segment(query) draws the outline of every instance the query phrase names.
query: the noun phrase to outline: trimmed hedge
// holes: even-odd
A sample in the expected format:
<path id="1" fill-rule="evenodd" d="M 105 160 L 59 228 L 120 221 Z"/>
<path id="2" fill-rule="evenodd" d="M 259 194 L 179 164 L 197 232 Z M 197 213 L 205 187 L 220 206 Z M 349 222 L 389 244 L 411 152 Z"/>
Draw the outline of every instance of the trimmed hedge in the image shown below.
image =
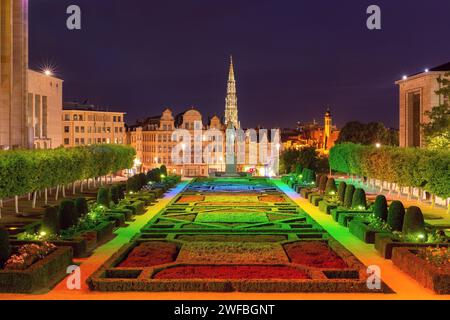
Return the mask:
<path id="1" fill-rule="evenodd" d="M 417 236 L 421 234 L 424 235 L 425 233 L 425 226 L 424 217 L 420 208 L 415 206 L 413 206 L 408 208 L 404 217 L 402 232 L 406 235 Z"/>
<path id="2" fill-rule="evenodd" d="M 341 204 L 344 204 L 345 198 L 346 189 L 347 185 L 346 182 L 342 181 L 343 182 L 340 182 L 338 189 L 338 194 L 339 200 Z"/>
<path id="3" fill-rule="evenodd" d="M 388 225 L 392 228 L 392 231 L 402 231 L 404 218 L 405 214 L 405 209 L 401 201 L 393 201 L 389 207 L 388 213 L 387 220 Z"/>
<path id="4" fill-rule="evenodd" d="M 352 209 L 366 210 L 367 206 L 366 194 L 364 190 L 365 189 L 360 188 L 356 189 L 353 195 L 352 202 Z"/>
<path id="5" fill-rule="evenodd" d="M 40 150 L 22 150 L 0 151 L 0 199 L 23 195 L 27 193 L 68 184 L 90 178 L 99 177 L 114 173 L 124 169 L 132 168 L 136 153 L 132 147 L 121 145 L 106 144 L 104 145 L 98 145 L 69 148 L 64 148 Z"/>
<path id="6" fill-rule="evenodd" d="M 450 197 L 450 155 L 450 151 L 446 150 L 434 151 L 425 149 L 409 148 L 387 147 L 377 148 L 374 146 L 365 146 L 349 143 L 335 145 L 330 151 L 330 155 L 329 160 L 331 169 L 338 172 L 352 174 L 394 183 L 404 187 L 415 187 L 422 188 L 431 193 L 444 199 Z"/>
<path id="7" fill-rule="evenodd" d="M 355 186 L 350 184 L 346 186 L 346 187 L 344 199 L 344 207 L 350 209 L 352 206 L 352 202 L 354 193 L 355 193 Z"/>
<path id="8" fill-rule="evenodd" d="M 99 188 L 97 195 L 97 204 L 100 205 L 104 206 L 108 208 L 109 208 L 111 200 L 110 190 L 106 188 L 102 187 L 103 188 Z"/>
<path id="9" fill-rule="evenodd" d="M 387 219 L 388 211 L 388 207 L 386 197 L 383 195 L 378 195 L 376 198 L 373 209 L 374 215 L 384 221 L 388 220 Z"/>
<path id="10" fill-rule="evenodd" d="M 42 221 L 42 231 L 43 231 L 49 234 L 58 234 L 60 231 L 60 223 L 58 213 L 58 209 L 55 207 L 47 207 L 45 210 L 44 215 Z"/>
<path id="11" fill-rule="evenodd" d="M 65 230 L 75 225 L 78 221 L 78 214 L 76 210 L 74 202 L 71 200 L 65 200 L 60 203 L 59 213 L 60 225 L 61 230 Z"/>
<path id="12" fill-rule="evenodd" d="M 2 226 L 0 226 L 0 269 L 6 263 L 9 258 L 11 254 L 11 248 L 9 239 L 9 235 L 6 229 Z"/>
<path id="13" fill-rule="evenodd" d="M 86 199 L 87 198 L 82 197 L 81 198 L 77 198 L 75 201 L 75 207 L 79 217 L 83 217 L 87 215 L 89 211 L 88 203 Z"/>

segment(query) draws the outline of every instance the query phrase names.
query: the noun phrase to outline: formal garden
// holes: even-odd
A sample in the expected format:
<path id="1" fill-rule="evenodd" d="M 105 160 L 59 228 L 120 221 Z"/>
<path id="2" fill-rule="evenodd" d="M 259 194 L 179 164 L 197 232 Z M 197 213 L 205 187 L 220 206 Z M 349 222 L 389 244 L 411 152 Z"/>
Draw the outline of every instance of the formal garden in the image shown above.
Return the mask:
<path id="1" fill-rule="evenodd" d="M 326 231 L 269 180 L 264 178 L 219 179 L 207 178 L 197 178 L 170 202 L 162 212 L 154 216 L 135 238 L 116 253 L 88 279 L 90 290 L 107 292 L 122 291 L 212 291 L 227 292 L 231 291 L 254 292 L 369 292 L 366 282 L 367 274 L 363 264 L 337 241 L 329 236 Z M 387 286 L 381 286 L 380 293 L 390 291 Z"/>
<path id="2" fill-rule="evenodd" d="M 332 235 L 317 214 L 326 218 L 333 227 L 347 232 L 362 246 L 369 245 L 380 259 L 392 262 L 396 268 L 436 294 L 450 294 L 450 272 L 449 225 L 430 220 L 430 209 L 446 212 L 448 203 L 449 160 L 444 152 L 362 146 L 342 143 L 331 150 L 329 161 L 331 173 L 320 166 L 303 166 L 299 163 L 289 168 L 290 172 L 279 179 L 259 178 L 250 176 L 198 178 L 181 182 L 181 177 L 169 175 L 165 166 L 135 175 L 123 175 L 124 170 L 132 167 L 135 155 L 131 148 L 124 146 L 97 146 L 34 152 L 24 151 L 0 152 L 2 213 L 0 221 L 0 293 L 22 293 L 43 294 L 64 291 L 57 285 L 64 283 L 69 266 L 86 264 L 92 269 L 83 280 L 84 294 L 172 292 L 321 293 L 374 294 L 381 297 L 388 297 L 395 292 L 387 282 L 382 281 L 379 287 L 369 286 L 368 264 L 344 245 L 343 235 Z"/>
<path id="3" fill-rule="evenodd" d="M 449 224 L 435 224 L 426 222 L 420 205 L 428 200 L 431 208 L 441 205 L 443 209 L 447 207 L 450 194 L 450 159 L 448 151 L 434 151 L 415 149 L 401 149 L 393 147 L 380 148 L 350 144 L 339 144 L 330 151 L 330 167 L 334 171 L 345 175 L 336 180 L 328 174 L 317 174 L 312 170 L 298 166 L 294 172 L 283 177 L 283 181 L 325 214 L 329 215 L 338 224 L 346 228 L 356 237 L 365 243 L 374 245 L 380 256 L 386 259 L 391 259 L 396 266 L 416 280 L 422 285 L 440 294 L 450 294 L 450 273 Z M 418 205 L 404 205 L 414 198 Z M 406 201 L 398 200 L 402 195 Z M 365 189 L 376 191 L 366 193 Z"/>

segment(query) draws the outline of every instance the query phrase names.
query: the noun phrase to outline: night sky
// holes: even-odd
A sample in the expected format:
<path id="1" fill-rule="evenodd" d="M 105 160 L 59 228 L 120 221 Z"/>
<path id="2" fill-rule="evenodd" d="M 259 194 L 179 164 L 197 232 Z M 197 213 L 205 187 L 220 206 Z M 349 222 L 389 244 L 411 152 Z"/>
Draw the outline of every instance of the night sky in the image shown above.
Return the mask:
<path id="1" fill-rule="evenodd" d="M 406 74 L 411 74 L 449 61 L 450 0 L 419 1 L 403 0 L 308 0 L 278 1 L 248 0 L 30 0 L 30 68 L 37 69 L 48 62 L 56 67 L 56 75 L 64 80 L 64 100 L 88 100 L 94 104 L 114 110 L 127 112 L 127 122 L 132 123 L 138 118 L 160 114 L 166 106 L 178 113 L 194 105 L 206 116 L 216 114 L 223 116 L 225 106 L 226 84 L 230 53 L 234 56 L 238 89 L 239 116 L 243 127 L 266 126 L 294 127 L 297 121 L 308 122 L 315 118 L 321 121 L 328 104 L 339 127 L 351 120 L 380 121 L 391 127 L 398 128 L 398 91 L 394 82 Z M 82 12 L 82 31 L 69 31 L 66 27 L 66 8 L 72 4 L 80 5 Z M 382 12 L 382 31 L 371 31 L 366 28 L 366 8 L 372 4 L 380 5 Z"/>

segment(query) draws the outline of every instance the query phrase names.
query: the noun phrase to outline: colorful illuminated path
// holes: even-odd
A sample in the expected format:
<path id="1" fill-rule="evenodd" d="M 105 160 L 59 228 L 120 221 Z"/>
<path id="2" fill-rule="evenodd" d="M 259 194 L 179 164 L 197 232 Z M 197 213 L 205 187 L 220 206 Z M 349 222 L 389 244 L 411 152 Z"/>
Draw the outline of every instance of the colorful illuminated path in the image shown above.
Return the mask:
<path id="1" fill-rule="evenodd" d="M 382 259 L 377 253 L 372 245 L 367 245 L 351 235 L 347 228 L 342 227 L 333 221 L 331 217 L 321 212 L 279 180 L 274 180 L 275 184 L 314 219 L 330 234 L 348 249 L 366 265 L 377 265 L 381 268 L 383 279 L 397 294 L 356 294 L 288 293 L 284 294 L 270 293 L 214 293 L 182 292 L 142 293 L 135 292 L 131 293 L 105 293 L 89 291 L 85 283 L 86 278 L 97 269 L 121 247 L 132 239 L 145 225 L 152 218 L 168 205 L 173 198 L 183 191 L 188 182 L 183 182 L 170 192 L 155 205 L 149 208 L 148 212 L 144 215 L 136 217 L 136 220 L 127 227 L 116 231 L 116 237 L 108 243 L 96 250 L 90 258 L 77 260 L 81 267 L 82 275 L 82 290 L 68 290 L 66 286 L 66 279 L 49 293 L 40 295 L 12 295 L 0 294 L 0 299 L 64 300 L 74 300 L 85 299 L 98 300 L 108 299 L 127 300 L 131 299 L 166 300 L 248 300 L 309 299 L 319 300 L 336 299 L 354 300 L 365 299 L 442 299 L 449 300 L 450 296 L 438 296 L 420 286 L 413 280 L 396 268 L 391 261 Z"/>

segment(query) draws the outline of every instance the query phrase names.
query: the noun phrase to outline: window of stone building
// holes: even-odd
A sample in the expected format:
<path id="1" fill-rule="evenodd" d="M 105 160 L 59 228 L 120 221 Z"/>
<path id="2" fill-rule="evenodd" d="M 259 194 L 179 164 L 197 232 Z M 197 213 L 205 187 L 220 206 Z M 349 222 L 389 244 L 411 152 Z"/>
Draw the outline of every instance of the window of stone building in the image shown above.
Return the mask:
<path id="1" fill-rule="evenodd" d="M 41 96 L 39 95 L 35 95 L 35 114 L 34 112 L 35 118 L 35 137 L 40 137 L 41 135 Z"/>
<path id="2" fill-rule="evenodd" d="M 69 126 L 65 126 L 64 128 L 64 132 L 67 133 L 71 132 L 70 131 L 70 127 Z"/>
<path id="3" fill-rule="evenodd" d="M 90 138 L 88 138 L 88 144 L 90 145 L 92 143 L 92 139 Z"/>
<path id="4" fill-rule="evenodd" d="M 106 132 L 111 133 L 111 127 L 107 127 L 106 130 Z"/>
<path id="5" fill-rule="evenodd" d="M 76 115 L 73 115 L 73 119 L 74 121 L 78 121 L 78 115 L 74 114 Z"/>
<path id="6" fill-rule="evenodd" d="M 97 141 L 97 143 L 101 143 L 102 139 L 101 141 L 101 138 L 98 138 Z"/>
<path id="7" fill-rule="evenodd" d="M 85 143 L 85 139 L 83 138 L 81 138 L 81 144 L 84 145 Z"/>
<path id="8" fill-rule="evenodd" d="M 118 133 L 118 129 L 120 128 L 116 127 L 113 129 L 115 129 L 115 133 Z"/>
<path id="9" fill-rule="evenodd" d="M 79 121 L 83 121 L 83 115 L 79 115 Z"/>
<path id="10" fill-rule="evenodd" d="M 33 103 L 34 97 L 32 93 L 29 93 L 28 96 L 27 113 L 27 120 L 29 124 L 32 124 L 33 114 Z M 1 147 L 0 150 L 2 150 Z"/>
<path id="11" fill-rule="evenodd" d="M 79 139 L 80 138 L 75 138 L 75 145 L 79 145 L 79 141 L 80 143 Z"/>
<path id="12" fill-rule="evenodd" d="M 77 125 L 75 128 L 75 132 L 78 133 L 80 132 L 80 129 Z"/>
<path id="13" fill-rule="evenodd" d="M 85 128 L 86 127 L 82 126 L 80 128 L 81 133 L 85 133 Z"/>
<path id="14" fill-rule="evenodd" d="M 421 115 L 421 92 L 413 92 L 408 94 L 408 123 L 409 123 L 408 127 L 410 141 L 409 142 L 409 146 L 414 147 L 420 147 L 421 143 L 420 125 Z"/>
<path id="15" fill-rule="evenodd" d="M 64 144 L 67 145 L 71 144 L 70 143 L 69 138 L 65 138 L 64 140 Z"/>
<path id="16" fill-rule="evenodd" d="M 68 114 L 64 114 L 64 121 L 70 121 L 70 115 Z"/>
<path id="17" fill-rule="evenodd" d="M 102 138 L 102 143 L 106 143 L 106 138 Z"/>
<path id="18" fill-rule="evenodd" d="M 117 122 L 117 117 L 115 116 L 113 116 L 113 122 Z"/>
<path id="19" fill-rule="evenodd" d="M 42 137 L 47 138 L 48 124 L 48 97 L 46 96 L 42 96 Z"/>

